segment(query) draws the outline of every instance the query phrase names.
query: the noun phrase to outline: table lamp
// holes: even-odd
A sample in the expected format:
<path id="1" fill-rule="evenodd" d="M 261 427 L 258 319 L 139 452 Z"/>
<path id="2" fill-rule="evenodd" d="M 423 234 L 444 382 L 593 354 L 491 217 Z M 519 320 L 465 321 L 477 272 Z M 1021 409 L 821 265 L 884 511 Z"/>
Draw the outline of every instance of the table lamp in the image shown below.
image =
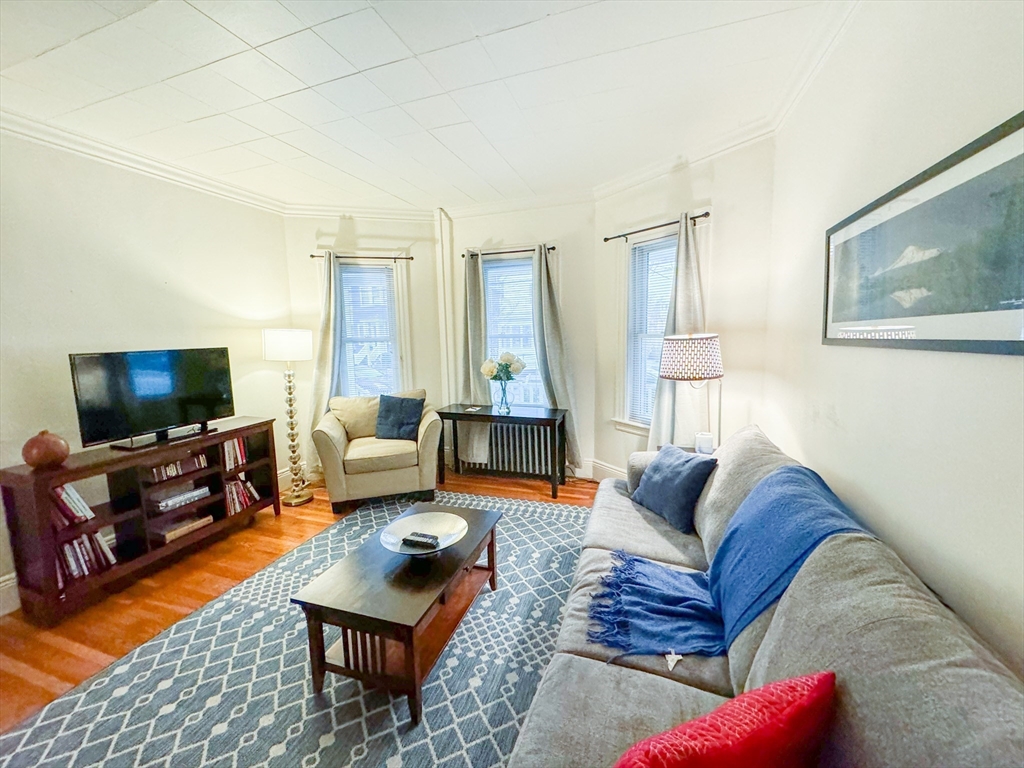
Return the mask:
<path id="1" fill-rule="evenodd" d="M 312 331 L 305 329 L 263 329 L 263 358 L 267 361 L 287 362 L 284 374 L 289 462 L 292 479 L 291 491 L 281 498 L 281 502 L 288 506 L 297 506 L 310 502 L 313 498 L 313 493 L 305 487 L 298 442 L 294 373 L 292 363 L 298 361 L 307 361 L 312 359 Z"/>
<path id="2" fill-rule="evenodd" d="M 721 381 L 724 375 L 719 338 L 719 334 L 707 333 L 668 336 L 664 338 L 659 373 L 659 378 L 676 381 L 685 381 L 696 387 L 703 386 L 708 380 L 719 380 L 718 425 L 718 439 L 721 444 L 721 402 L 722 398 Z"/>

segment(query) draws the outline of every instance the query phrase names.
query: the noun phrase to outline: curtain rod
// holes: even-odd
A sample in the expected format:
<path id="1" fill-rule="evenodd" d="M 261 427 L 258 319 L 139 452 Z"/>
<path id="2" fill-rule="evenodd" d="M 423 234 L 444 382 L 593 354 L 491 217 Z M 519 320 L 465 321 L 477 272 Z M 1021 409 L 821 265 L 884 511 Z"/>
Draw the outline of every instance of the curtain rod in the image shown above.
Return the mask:
<path id="1" fill-rule="evenodd" d="M 493 255 L 502 255 L 522 253 L 534 253 L 536 248 L 524 248 L 526 249 L 521 249 L 498 251 L 478 251 L 468 250 L 469 253 L 475 253 L 482 256 Z M 547 246 L 549 251 L 556 251 L 556 246 Z M 465 258 L 466 254 L 465 251 L 460 257 Z"/>
<path id="2" fill-rule="evenodd" d="M 346 258 L 366 260 L 393 260 L 391 261 L 406 260 L 410 261 L 415 260 L 413 256 L 396 255 L 392 256 L 376 255 L 371 255 L 361 256 L 352 254 L 354 255 L 340 255 L 339 258 Z M 325 254 L 310 254 L 310 258 L 324 258 Z M 333 253 L 332 251 L 328 251 L 328 253 Z M 333 254 L 337 256 L 339 254 Z"/>
<path id="3" fill-rule="evenodd" d="M 608 242 L 611 240 L 628 237 L 628 236 L 669 226 L 679 224 L 681 220 L 677 220 L 656 225 L 608 237 L 603 238 L 604 242 Z M 695 224 L 697 220 L 707 218 L 711 215 L 710 211 L 704 211 L 706 212 L 690 217 L 691 223 Z"/>

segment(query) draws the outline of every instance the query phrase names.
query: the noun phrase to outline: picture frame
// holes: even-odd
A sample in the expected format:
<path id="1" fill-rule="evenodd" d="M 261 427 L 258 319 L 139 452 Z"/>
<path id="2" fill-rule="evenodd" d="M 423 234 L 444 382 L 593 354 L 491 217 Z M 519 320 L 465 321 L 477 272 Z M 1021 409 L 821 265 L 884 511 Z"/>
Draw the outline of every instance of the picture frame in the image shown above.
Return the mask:
<path id="1" fill-rule="evenodd" d="M 1024 115 L 1023 111 L 828 229 L 825 238 L 825 275 L 822 344 L 1014 355 L 1024 355 Z"/>

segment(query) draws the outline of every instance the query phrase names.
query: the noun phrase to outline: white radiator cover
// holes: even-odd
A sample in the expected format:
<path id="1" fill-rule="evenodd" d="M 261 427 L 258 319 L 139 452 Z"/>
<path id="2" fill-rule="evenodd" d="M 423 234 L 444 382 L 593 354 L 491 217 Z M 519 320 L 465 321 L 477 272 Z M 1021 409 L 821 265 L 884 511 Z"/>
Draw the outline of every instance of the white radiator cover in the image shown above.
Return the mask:
<path id="1" fill-rule="evenodd" d="M 551 428 L 542 426 L 505 424 L 490 424 L 489 460 L 486 464 L 465 462 L 466 467 L 483 471 L 534 475 L 546 477 L 550 477 L 552 464 L 551 449 Z"/>

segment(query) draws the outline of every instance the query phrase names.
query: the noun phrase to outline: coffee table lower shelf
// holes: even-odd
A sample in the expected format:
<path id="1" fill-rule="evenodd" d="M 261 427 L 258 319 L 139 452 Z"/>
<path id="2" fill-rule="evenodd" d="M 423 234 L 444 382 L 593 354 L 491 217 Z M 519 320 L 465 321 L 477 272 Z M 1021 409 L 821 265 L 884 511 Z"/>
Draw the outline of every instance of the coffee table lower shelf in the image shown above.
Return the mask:
<path id="1" fill-rule="evenodd" d="M 460 623 L 485 584 L 490 583 L 492 590 L 498 588 L 492 530 L 488 550 L 488 566 L 473 565 L 465 567 L 460 579 L 443 594 L 414 628 L 382 626 L 373 630 L 366 629 L 367 619 L 360 616 L 360 628 L 351 627 L 345 618 L 330 616 L 314 607 L 305 607 L 314 690 L 318 693 L 322 691 L 325 673 L 330 672 L 359 680 L 369 686 L 407 695 L 412 723 L 418 725 L 422 712 L 422 682 L 427 677 Z M 325 650 L 324 623 L 341 628 L 341 638 Z"/>

